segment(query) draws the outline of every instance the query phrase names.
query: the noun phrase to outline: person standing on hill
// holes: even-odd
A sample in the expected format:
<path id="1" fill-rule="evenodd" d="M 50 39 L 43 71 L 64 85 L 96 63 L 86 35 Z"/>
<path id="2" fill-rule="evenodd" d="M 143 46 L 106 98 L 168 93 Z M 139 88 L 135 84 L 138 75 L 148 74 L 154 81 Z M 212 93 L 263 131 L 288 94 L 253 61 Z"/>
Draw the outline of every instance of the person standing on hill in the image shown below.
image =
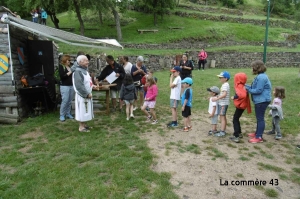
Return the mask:
<path id="1" fill-rule="evenodd" d="M 46 25 L 47 15 L 47 13 L 42 7 L 41 12 L 41 23 L 42 25 Z"/>
<path id="2" fill-rule="evenodd" d="M 199 52 L 198 57 L 199 57 L 198 66 L 199 67 L 198 70 L 200 70 L 201 68 L 201 64 L 202 66 L 202 70 L 204 71 L 205 65 L 207 61 L 206 58 L 207 60 L 207 54 L 204 49 L 203 47 L 202 50 Z"/>

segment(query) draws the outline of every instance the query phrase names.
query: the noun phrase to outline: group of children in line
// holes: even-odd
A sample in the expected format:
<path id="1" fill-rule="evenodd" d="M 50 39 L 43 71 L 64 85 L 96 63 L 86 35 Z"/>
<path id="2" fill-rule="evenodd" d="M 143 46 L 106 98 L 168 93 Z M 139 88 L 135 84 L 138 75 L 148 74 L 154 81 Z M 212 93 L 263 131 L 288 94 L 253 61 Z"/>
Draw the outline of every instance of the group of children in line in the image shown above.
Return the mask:
<path id="1" fill-rule="evenodd" d="M 222 71 L 218 76 L 222 85 L 220 90 L 216 85 L 206 89 L 210 94 L 208 112 L 211 119 L 211 129 L 208 133 L 208 135 L 213 135 L 217 137 L 221 137 L 226 135 L 227 118 L 226 115 L 228 107 L 230 103 L 230 99 L 233 100 L 236 109 L 233 116 L 233 124 L 234 132 L 230 139 L 235 142 L 239 142 L 239 139 L 243 137 L 239 119 L 247 108 L 248 115 L 251 111 L 250 98 L 245 86 L 247 79 L 247 75 L 244 73 L 237 73 L 234 77 L 234 85 L 235 95 L 230 98 L 230 86 L 228 82 L 230 79 L 230 74 L 226 71 Z M 183 131 L 187 132 L 192 129 L 191 120 L 191 112 L 193 93 L 192 87 L 193 81 L 189 76 L 181 80 L 180 74 L 182 70 L 179 66 L 175 66 L 171 71 L 170 80 L 170 86 L 171 90 L 170 97 L 170 104 L 172 115 L 172 121 L 166 126 L 171 127 L 178 127 L 177 109 L 180 102 L 181 102 L 181 108 L 184 125 Z M 149 72 L 145 77 L 145 83 L 144 88 L 145 92 L 144 99 L 144 103 L 141 109 L 147 117 L 147 121 L 157 125 L 158 122 L 155 111 L 156 99 L 158 92 L 157 81 L 153 76 L 153 72 Z M 269 105 L 270 110 L 270 114 L 272 117 L 272 130 L 266 133 L 270 135 L 274 133 L 277 140 L 282 138 L 279 122 L 283 119 L 282 101 L 285 97 L 285 89 L 280 86 L 276 86 L 273 92 L 274 98 L 273 103 Z M 137 98 L 132 78 L 130 74 L 126 74 L 120 92 L 120 98 L 126 103 L 126 119 L 134 118 L 133 111 L 133 102 Z M 218 116 L 220 117 L 221 125 L 219 131 L 217 130 Z"/>
<path id="2" fill-rule="evenodd" d="M 240 118 L 245 110 L 247 109 L 248 114 L 251 113 L 250 97 L 245 87 L 247 80 L 247 75 L 244 73 L 237 73 L 234 77 L 234 85 L 235 95 L 230 98 L 230 86 L 228 82 L 230 75 L 227 71 L 223 71 L 218 76 L 222 85 L 220 90 L 216 85 L 206 89 L 210 94 L 208 112 L 211 119 L 211 129 L 208 133 L 208 135 L 213 135 L 219 137 L 225 136 L 226 132 L 227 120 L 226 115 L 230 99 L 233 100 L 236 109 L 233 116 L 233 124 L 234 132 L 230 139 L 235 142 L 239 142 L 239 139 L 243 137 L 240 122 Z M 181 98 L 182 111 L 182 115 L 184 119 L 184 126 L 183 131 L 186 132 L 192 129 L 191 122 L 192 91 L 191 85 L 193 84 L 193 80 L 188 77 L 181 80 L 180 76 L 181 68 L 176 66 L 171 70 L 170 83 L 171 92 L 170 99 L 170 105 L 172 113 L 172 122 L 168 123 L 168 127 L 178 127 L 177 116 L 177 107 Z M 269 105 L 270 110 L 270 114 L 272 117 L 272 130 L 266 134 L 276 134 L 275 139 L 277 140 L 282 138 L 279 122 L 283 119 L 282 101 L 285 97 L 285 89 L 280 86 L 276 86 L 273 91 L 274 98 L 273 103 Z M 221 125 L 219 131 L 217 130 L 218 116 L 220 117 Z M 181 88 L 185 89 L 184 90 L 181 96 Z"/>

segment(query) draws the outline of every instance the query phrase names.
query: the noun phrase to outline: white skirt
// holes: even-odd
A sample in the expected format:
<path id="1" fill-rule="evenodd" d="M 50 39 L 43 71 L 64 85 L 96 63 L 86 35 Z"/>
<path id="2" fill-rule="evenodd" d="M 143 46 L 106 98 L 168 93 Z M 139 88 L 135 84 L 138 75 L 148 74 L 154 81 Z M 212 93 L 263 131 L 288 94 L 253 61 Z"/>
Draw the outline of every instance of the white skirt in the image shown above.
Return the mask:
<path id="1" fill-rule="evenodd" d="M 94 118 L 93 109 L 93 100 L 88 98 L 83 98 L 76 93 L 75 96 L 75 120 L 79 121 L 80 122 L 84 122 L 92 120 Z"/>

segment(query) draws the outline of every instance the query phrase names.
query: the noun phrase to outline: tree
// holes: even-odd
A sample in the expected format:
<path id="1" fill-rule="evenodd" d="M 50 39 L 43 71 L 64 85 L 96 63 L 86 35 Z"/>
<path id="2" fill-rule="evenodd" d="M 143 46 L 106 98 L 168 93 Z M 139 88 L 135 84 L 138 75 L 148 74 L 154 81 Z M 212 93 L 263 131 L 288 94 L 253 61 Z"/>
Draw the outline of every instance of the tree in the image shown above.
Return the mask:
<path id="1" fill-rule="evenodd" d="M 143 8 L 144 11 L 154 14 L 153 15 L 154 24 L 156 27 L 157 23 L 157 16 L 160 15 L 162 19 L 163 17 L 163 16 L 169 9 L 173 9 L 174 8 L 176 4 L 176 0 L 136 0 L 135 2 L 134 0 L 134 5 L 138 8 Z"/>

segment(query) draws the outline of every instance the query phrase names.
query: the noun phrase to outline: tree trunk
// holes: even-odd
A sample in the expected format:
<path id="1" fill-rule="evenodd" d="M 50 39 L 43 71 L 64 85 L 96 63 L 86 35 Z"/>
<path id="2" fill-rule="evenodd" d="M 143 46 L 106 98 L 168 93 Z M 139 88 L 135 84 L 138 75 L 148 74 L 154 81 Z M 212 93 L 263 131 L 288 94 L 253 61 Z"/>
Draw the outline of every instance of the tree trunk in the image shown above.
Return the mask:
<path id="1" fill-rule="evenodd" d="M 56 16 L 55 14 L 51 14 L 50 16 L 51 20 L 55 26 L 55 28 L 59 29 L 59 23 L 58 25 L 59 21 Z"/>
<path id="2" fill-rule="evenodd" d="M 85 36 L 84 35 L 84 24 L 81 16 L 79 4 L 78 4 L 77 0 L 73 0 L 73 5 L 74 3 L 75 10 L 78 20 L 80 24 L 80 29 L 81 35 Z"/>
<path id="3" fill-rule="evenodd" d="M 102 24 L 103 26 L 103 18 L 101 10 L 98 10 L 98 14 L 101 26 Z"/>
<path id="4" fill-rule="evenodd" d="M 120 18 L 118 12 L 114 9 L 116 8 L 112 8 L 112 10 L 115 20 L 117 32 L 117 37 L 119 41 L 122 41 L 122 33 L 120 23 Z"/>

